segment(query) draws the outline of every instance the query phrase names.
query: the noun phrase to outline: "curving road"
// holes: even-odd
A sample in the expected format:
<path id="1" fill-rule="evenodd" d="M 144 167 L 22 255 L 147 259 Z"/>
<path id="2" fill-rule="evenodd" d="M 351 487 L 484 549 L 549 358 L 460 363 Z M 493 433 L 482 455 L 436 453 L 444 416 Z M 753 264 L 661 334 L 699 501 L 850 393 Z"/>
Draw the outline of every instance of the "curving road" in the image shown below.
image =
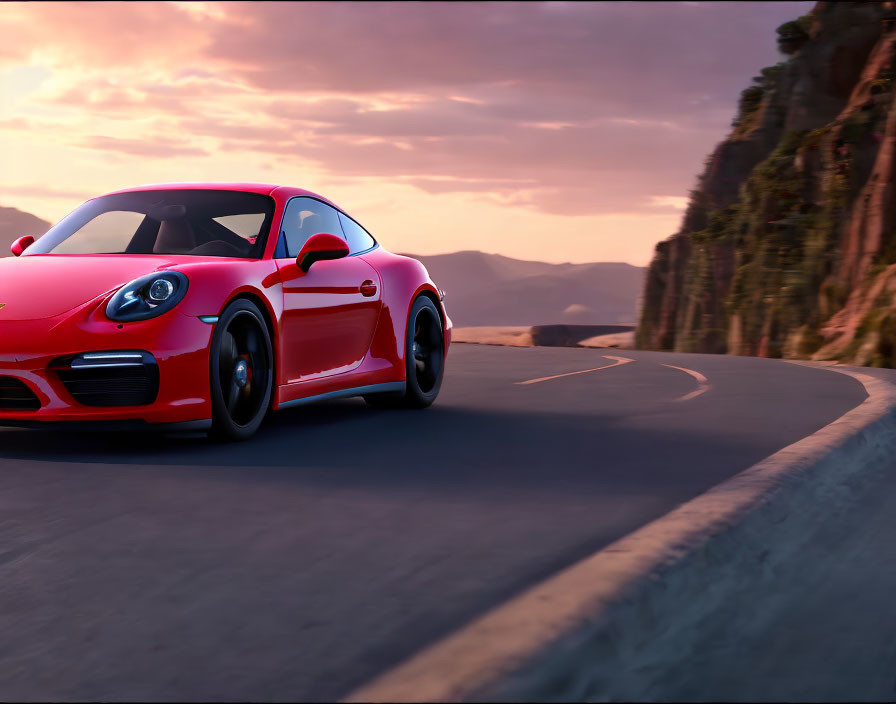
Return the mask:
<path id="1" fill-rule="evenodd" d="M 375 675 L 540 579 L 609 543 L 843 414 L 866 397 L 860 384 L 847 376 L 773 360 L 627 351 L 454 345 L 440 400 L 427 412 L 370 410 L 358 399 L 292 409 L 273 416 L 254 440 L 238 445 L 212 445 L 200 439 L 146 434 L 85 435 L 0 429 L 0 681 L 4 700 L 272 700 L 337 699 Z"/>

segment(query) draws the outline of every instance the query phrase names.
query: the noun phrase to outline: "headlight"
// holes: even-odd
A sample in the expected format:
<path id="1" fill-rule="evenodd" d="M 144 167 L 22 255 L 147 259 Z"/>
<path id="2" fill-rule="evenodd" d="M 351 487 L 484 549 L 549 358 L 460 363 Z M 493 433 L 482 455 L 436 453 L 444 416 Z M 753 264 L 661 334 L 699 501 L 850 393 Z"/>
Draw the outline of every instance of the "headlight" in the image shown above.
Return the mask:
<path id="1" fill-rule="evenodd" d="M 172 309 L 183 299 L 188 287 L 188 279 L 183 273 L 175 271 L 164 271 L 135 279 L 118 290 L 110 300 L 106 308 L 106 314 L 109 319 L 119 322 L 128 322 L 144 320 L 156 317 Z"/>

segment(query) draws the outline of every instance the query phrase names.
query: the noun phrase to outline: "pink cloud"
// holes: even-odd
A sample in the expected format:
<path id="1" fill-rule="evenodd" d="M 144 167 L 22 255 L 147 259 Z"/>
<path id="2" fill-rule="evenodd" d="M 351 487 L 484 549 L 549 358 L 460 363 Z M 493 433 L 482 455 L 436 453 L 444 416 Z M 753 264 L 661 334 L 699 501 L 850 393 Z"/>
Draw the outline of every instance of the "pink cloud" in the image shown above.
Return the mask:
<path id="1" fill-rule="evenodd" d="M 23 60 L 36 48 L 71 82 L 48 101 L 53 107 L 69 109 L 82 121 L 153 116 L 179 138 L 156 131 L 140 139 L 83 134 L 71 136 L 80 147 L 157 158 L 209 156 L 209 150 L 193 145 L 192 139 L 210 140 L 220 151 L 249 151 L 288 160 L 309 159 L 333 176 L 392 179 L 429 191 L 489 194 L 523 206 L 551 212 L 599 213 L 643 209 L 653 194 L 685 194 L 705 154 L 729 125 L 737 95 L 760 66 L 776 61 L 773 27 L 806 11 L 811 3 L 703 3 L 696 7 L 675 3 L 231 3 L 203 7 L 161 3 L 31 3 L 0 17 L 0 30 L 19 39 L 13 54 Z M 375 99 L 398 109 L 370 110 Z"/>
<path id="2" fill-rule="evenodd" d="M 4 37 L 15 37 L 15 42 L 4 42 L 6 58 L 26 59 L 36 47 L 55 63 L 62 66 L 81 66 L 93 69 L 127 64 L 135 66 L 158 63 L 161 55 L 169 64 L 186 55 L 195 55 L 207 39 L 207 28 L 202 21 L 172 4 L 155 2 L 38 2 L 34 3 L 4 3 L 4 11 L 0 18 L 0 30 Z"/>
<path id="3" fill-rule="evenodd" d="M 6 184 L 0 187 L 0 197 L 15 196 L 34 198 L 60 199 L 71 200 L 85 200 L 93 197 L 97 194 L 75 189 L 56 188 L 40 184 Z"/>
<path id="4" fill-rule="evenodd" d="M 164 138 L 146 139 L 148 140 L 122 138 L 97 135 L 91 135 L 82 140 L 76 145 L 89 149 L 110 152 L 118 152 L 129 155 L 157 158 L 170 158 L 182 156 L 206 156 L 210 153 L 203 149 L 191 146 L 186 143 Z"/>

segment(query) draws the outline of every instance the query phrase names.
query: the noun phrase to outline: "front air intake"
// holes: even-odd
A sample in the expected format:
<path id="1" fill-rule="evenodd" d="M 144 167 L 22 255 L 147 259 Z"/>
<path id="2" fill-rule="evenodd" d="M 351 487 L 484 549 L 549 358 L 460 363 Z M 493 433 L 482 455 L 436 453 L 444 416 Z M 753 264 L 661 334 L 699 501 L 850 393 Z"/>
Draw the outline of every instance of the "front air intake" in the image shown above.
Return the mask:
<path id="1" fill-rule="evenodd" d="M 56 360 L 51 366 L 73 399 L 82 405 L 98 407 L 139 406 L 153 403 L 157 397 L 159 386 L 159 370 L 155 359 L 150 353 L 141 351 L 110 351 L 106 352 L 92 352 Z"/>
<path id="2" fill-rule="evenodd" d="M 0 376 L 0 410 L 35 410 L 39 409 L 41 405 L 38 398 L 25 383 L 15 377 Z"/>

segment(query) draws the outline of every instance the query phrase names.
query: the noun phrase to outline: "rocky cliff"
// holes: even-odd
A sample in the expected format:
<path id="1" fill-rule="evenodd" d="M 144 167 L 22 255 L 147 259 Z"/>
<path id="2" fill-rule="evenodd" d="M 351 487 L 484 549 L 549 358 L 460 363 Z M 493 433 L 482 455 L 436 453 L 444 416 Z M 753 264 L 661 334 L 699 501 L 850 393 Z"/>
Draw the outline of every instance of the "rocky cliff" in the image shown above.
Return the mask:
<path id="1" fill-rule="evenodd" d="M 708 156 L 678 233 L 658 245 L 647 275 L 636 344 L 651 349 L 842 360 L 862 364 L 896 366 L 896 12 L 896 3 L 819 2 L 808 15 L 777 28 L 779 47 L 787 59 L 762 71 L 742 94 L 730 135 Z"/>

